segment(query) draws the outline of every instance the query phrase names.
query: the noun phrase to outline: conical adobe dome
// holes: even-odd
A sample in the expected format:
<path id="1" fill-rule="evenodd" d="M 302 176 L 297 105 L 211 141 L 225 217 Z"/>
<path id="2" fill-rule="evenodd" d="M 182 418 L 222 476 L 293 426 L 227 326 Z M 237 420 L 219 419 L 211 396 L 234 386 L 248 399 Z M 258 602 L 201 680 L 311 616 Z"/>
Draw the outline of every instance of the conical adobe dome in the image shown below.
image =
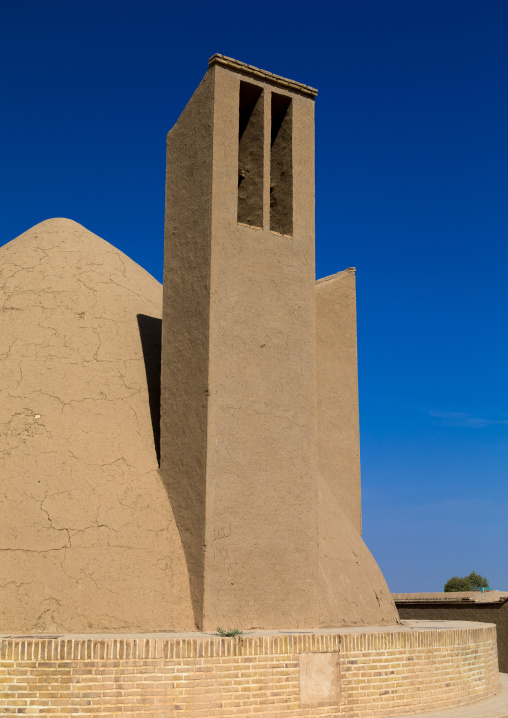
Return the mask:
<path id="1" fill-rule="evenodd" d="M 53 219 L 40 223 L 0 249 L 0 479 L 2 483 L 0 537 L 0 632 L 94 631 L 195 629 L 185 559 L 168 498 L 158 473 L 157 451 L 162 285 L 120 251 L 70 219 Z"/>
<path id="2" fill-rule="evenodd" d="M 196 630 L 186 560 L 170 501 L 158 468 L 162 285 L 116 248 L 69 219 L 53 219 L 40 223 L 0 249 L 0 480 L 2 485 L 0 535 L 0 632 L 84 632 Z M 319 481 L 320 626 L 396 623 L 397 614 L 383 576 L 354 526 L 322 477 Z"/>

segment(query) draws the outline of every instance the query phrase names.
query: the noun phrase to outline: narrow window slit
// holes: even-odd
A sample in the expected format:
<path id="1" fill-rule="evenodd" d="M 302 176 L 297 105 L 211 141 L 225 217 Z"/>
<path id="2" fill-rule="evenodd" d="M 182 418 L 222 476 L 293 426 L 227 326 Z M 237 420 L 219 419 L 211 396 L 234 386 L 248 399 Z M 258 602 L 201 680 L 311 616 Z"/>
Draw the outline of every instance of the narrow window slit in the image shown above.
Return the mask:
<path id="1" fill-rule="evenodd" d="M 263 90 L 258 86 L 240 81 L 239 120 L 238 184 L 238 222 L 259 227 L 263 227 L 263 158 L 264 136 L 264 113 Z"/>
<path id="2" fill-rule="evenodd" d="M 293 179 L 292 156 L 292 100 L 287 96 L 271 93 L 271 150 L 270 173 L 270 229 L 282 234 L 293 235 Z"/>

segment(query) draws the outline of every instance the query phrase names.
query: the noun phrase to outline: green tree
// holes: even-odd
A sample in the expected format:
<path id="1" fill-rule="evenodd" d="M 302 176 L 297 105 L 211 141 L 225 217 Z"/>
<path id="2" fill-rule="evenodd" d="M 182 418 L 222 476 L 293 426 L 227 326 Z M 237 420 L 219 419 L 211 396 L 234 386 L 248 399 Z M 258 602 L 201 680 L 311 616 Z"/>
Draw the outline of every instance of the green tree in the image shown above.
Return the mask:
<path id="1" fill-rule="evenodd" d="M 471 591 L 472 587 L 471 583 L 468 577 L 460 577 L 454 576 L 445 583 L 444 590 L 446 592 L 456 592 Z"/>
<path id="2" fill-rule="evenodd" d="M 455 576 L 447 581 L 444 587 L 444 592 L 455 592 L 470 591 L 474 589 L 485 588 L 489 588 L 489 583 L 487 579 L 473 571 L 468 576 L 460 577 Z"/>
<path id="3" fill-rule="evenodd" d="M 488 588 L 489 584 L 488 579 L 480 575 L 473 571 L 469 574 L 468 578 L 471 584 L 472 588 Z"/>

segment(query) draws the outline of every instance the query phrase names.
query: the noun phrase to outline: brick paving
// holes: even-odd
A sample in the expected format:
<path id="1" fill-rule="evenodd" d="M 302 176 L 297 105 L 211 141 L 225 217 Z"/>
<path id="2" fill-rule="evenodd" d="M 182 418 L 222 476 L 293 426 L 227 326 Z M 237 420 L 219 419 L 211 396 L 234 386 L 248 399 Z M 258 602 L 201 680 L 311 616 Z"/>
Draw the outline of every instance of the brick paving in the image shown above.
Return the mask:
<path id="1" fill-rule="evenodd" d="M 508 674 L 500 674 L 500 680 L 501 686 L 500 690 L 495 696 L 478 702 L 471 705 L 446 710 L 407 714 L 403 716 L 400 715 L 395 718 L 435 718 L 508 718 Z"/>

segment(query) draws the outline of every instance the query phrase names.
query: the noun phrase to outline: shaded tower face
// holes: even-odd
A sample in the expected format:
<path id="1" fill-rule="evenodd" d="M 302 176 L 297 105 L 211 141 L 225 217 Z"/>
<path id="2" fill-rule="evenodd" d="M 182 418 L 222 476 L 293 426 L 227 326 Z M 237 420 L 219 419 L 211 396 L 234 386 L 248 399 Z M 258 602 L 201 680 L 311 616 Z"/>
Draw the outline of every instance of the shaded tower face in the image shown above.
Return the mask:
<path id="1" fill-rule="evenodd" d="M 252 628 L 315 627 L 318 623 L 318 541 L 314 249 L 314 90 L 217 55 L 210 59 L 210 68 L 168 137 L 167 164 L 161 414 L 161 473 L 168 488 L 187 559 L 197 628 L 208 630 L 224 625 Z"/>

